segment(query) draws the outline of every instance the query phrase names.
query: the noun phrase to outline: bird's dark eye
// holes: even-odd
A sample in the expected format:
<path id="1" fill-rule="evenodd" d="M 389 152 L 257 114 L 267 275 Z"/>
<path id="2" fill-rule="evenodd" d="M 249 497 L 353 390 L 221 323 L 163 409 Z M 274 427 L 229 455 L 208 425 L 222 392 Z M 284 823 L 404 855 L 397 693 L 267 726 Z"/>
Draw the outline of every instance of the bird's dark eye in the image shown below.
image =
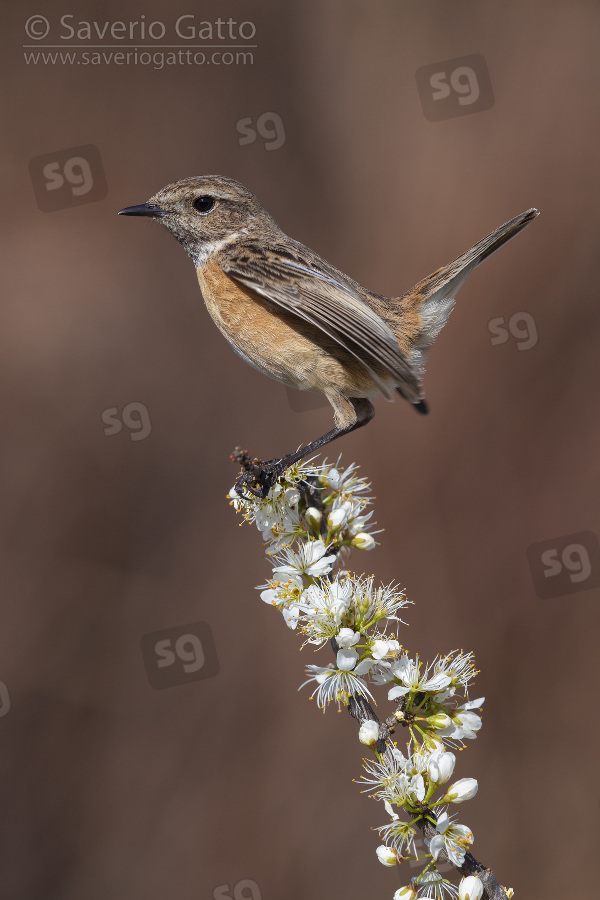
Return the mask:
<path id="1" fill-rule="evenodd" d="M 213 197 L 207 196 L 199 196 L 193 203 L 194 208 L 199 212 L 204 213 L 208 212 L 215 206 L 215 201 Z"/>

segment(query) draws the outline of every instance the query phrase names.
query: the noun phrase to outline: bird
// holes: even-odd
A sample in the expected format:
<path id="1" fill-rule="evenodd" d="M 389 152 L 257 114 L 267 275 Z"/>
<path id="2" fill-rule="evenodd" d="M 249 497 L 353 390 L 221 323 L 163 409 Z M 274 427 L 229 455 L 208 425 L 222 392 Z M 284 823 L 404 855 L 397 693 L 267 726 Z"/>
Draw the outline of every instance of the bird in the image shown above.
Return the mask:
<path id="1" fill-rule="evenodd" d="M 371 399 L 381 392 L 389 401 L 397 393 L 422 414 L 429 412 L 423 388 L 425 356 L 451 314 L 456 293 L 474 269 L 530 223 L 539 213 L 533 207 L 500 226 L 446 266 L 442 266 L 399 297 L 389 298 L 369 291 L 308 247 L 288 236 L 244 184 L 225 176 L 207 175 L 184 178 L 159 190 L 147 202 L 121 209 L 118 215 L 150 217 L 165 227 L 177 240 L 194 263 L 203 300 L 217 328 L 246 362 L 265 374 L 293 388 L 322 392 L 333 408 L 334 428 L 293 452 L 263 462 L 239 451 L 236 458 L 244 464 L 235 489 L 264 499 L 286 469 L 338 438 L 368 424 L 376 413 Z"/>

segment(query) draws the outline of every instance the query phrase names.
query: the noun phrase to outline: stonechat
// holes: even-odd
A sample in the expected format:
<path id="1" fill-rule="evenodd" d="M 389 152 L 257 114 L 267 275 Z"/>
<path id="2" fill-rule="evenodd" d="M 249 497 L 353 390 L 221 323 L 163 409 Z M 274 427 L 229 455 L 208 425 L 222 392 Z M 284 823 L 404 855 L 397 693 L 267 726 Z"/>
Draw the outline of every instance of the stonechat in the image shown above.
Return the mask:
<path id="1" fill-rule="evenodd" d="M 427 412 L 422 385 L 425 354 L 446 322 L 453 307 L 455 294 L 471 272 L 539 215 L 533 208 L 511 219 L 446 266 L 439 269 L 401 296 L 392 299 L 370 292 L 308 248 L 285 234 L 248 189 L 235 180 L 220 176 L 196 176 L 168 185 L 143 204 L 122 209 L 118 214 L 155 218 L 173 234 L 193 261 L 204 301 L 215 324 L 241 357 L 262 372 L 293 388 L 323 392 L 333 408 L 335 427 L 317 439 L 280 458 L 262 462 L 241 457 L 245 465 L 236 487 L 264 498 L 283 470 L 335 439 L 370 422 L 375 411 L 370 399 L 379 392 L 391 400 L 395 390 L 421 413 Z"/>

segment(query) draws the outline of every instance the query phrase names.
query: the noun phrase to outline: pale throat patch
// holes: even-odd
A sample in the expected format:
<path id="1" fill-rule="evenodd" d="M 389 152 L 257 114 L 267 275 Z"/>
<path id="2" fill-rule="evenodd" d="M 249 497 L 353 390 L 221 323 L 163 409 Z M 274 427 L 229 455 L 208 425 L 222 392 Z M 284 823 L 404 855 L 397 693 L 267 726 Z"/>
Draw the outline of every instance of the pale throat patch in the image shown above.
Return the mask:
<path id="1" fill-rule="evenodd" d="M 239 239 L 241 235 L 240 232 L 234 232 L 226 237 L 218 240 L 204 243 L 200 245 L 194 258 L 194 263 L 196 268 L 205 265 L 215 253 Z"/>

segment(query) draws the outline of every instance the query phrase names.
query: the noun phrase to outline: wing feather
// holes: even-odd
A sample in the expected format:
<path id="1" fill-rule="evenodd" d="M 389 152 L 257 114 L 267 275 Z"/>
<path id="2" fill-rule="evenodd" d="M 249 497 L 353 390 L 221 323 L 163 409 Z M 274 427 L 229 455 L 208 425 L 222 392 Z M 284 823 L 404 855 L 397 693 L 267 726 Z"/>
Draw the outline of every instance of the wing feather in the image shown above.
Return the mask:
<path id="1" fill-rule="evenodd" d="M 373 369 L 388 373 L 395 381 L 413 388 L 417 400 L 419 389 L 416 376 L 392 332 L 383 320 L 367 305 L 352 282 L 336 270 L 323 271 L 323 262 L 306 261 L 300 253 L 292 254 L 288 245 L 280 248 L 272 245 L 267 249 L 255 243 L 247 244 L 240 242 L 228 251 L 221 265 L 230 277 L 257 293 L 270 303 L 317 327 L 353 356 L 369 374 L 385 396 L 390 398 L 389 389 Z"/>

